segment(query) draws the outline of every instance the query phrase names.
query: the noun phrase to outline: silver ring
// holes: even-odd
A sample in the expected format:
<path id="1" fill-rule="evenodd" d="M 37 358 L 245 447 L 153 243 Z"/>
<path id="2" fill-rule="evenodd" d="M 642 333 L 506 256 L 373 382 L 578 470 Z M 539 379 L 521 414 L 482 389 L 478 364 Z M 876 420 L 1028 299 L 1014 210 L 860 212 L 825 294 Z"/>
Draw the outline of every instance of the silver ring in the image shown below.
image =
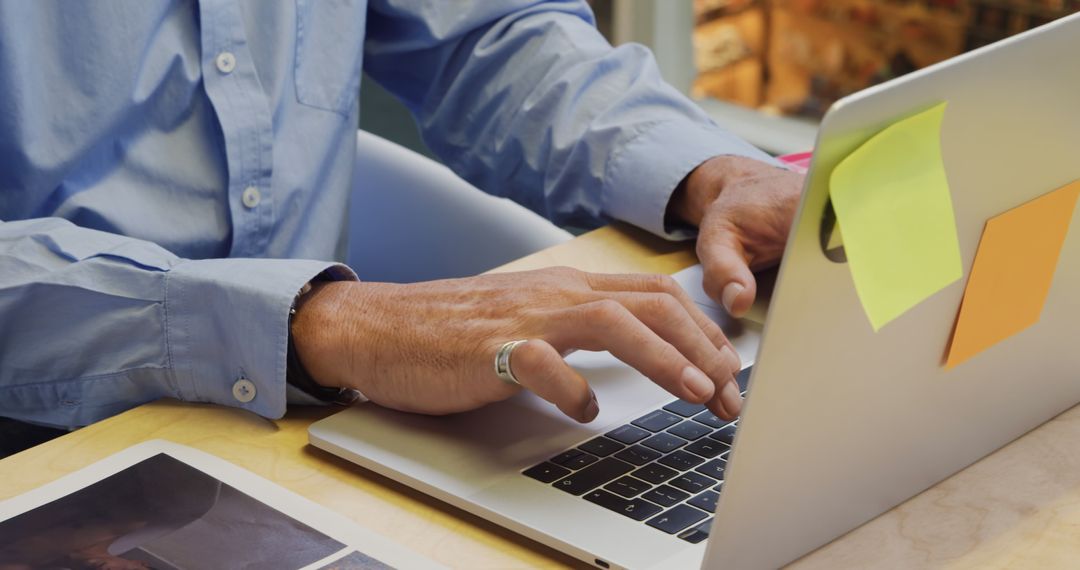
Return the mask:
<path id="1" fill-rule="evenodd" d="M 496 375 L 504 382 L 511 385 L 520 386 L 521 384 L 514 375 L 511 368 L 511 354 L 516 347 L 526 342 L 526 340 L 515 340 L 503 344 L 496 353 L 494 367 Z"/>

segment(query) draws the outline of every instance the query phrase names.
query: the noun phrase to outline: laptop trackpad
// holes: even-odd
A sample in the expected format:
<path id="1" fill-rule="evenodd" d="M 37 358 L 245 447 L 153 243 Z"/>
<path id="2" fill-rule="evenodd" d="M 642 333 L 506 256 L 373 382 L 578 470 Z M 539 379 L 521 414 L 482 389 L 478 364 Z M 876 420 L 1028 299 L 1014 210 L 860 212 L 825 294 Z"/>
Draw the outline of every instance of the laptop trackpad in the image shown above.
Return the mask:
<path id="1" fill-rule="evenodd" d="M 667 393 L 607 353 L 581 353 L 568 358 L 588 379 L 596 392 L 601 410 L 597 420 L 584 425 L 564 416 L 557 408 L 531 393 L 523 392 L 506 401 L 469 412 L 440 417 L 435 417 L 397 412 L 373 405 L 355 406 L 313 425 L 310 434 L 319 447 L 338 448 L 367 466 L 381 464 L 417 479 L 432 478 L 445 489 L 465 493 L 483 488 L 508 475 L 528 467 L 615 425 L 630 415 L 671 398 Z"/>

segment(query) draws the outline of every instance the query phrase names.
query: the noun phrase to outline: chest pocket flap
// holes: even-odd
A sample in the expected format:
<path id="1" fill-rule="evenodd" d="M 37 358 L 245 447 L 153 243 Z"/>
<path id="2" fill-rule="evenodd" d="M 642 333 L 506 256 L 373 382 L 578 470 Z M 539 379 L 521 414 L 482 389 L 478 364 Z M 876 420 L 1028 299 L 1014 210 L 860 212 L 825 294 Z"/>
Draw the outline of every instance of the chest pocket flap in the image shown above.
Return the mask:
<path id="1" fill-rule="evenodd" d="M 302 104 L 339 113 L 347 116 L 357 98 L 361 73 L 366 11 L 366 3 L 361 0 L 296 0 L 297 14 L 296 22 L 297 32 L 294 74 L 298 101 Z"/>

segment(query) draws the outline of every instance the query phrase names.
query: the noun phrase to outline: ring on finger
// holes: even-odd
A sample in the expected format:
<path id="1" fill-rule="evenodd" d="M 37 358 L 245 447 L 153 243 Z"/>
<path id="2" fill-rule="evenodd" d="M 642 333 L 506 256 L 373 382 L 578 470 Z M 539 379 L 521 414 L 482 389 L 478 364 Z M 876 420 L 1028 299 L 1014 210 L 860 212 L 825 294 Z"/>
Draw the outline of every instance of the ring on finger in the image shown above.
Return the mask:
<path id="1" fill-rule="evenodd" d="M 520 386 L 521 384 L 513 373 L 511 366 L 511 358 L 513 350 L 518 346 L 528 341 L 525 340 L 513 340 L 505 343 L 500 347 L 495 356 L 494 367 L 496 375 L 504 382 L 510 385 Z"/>

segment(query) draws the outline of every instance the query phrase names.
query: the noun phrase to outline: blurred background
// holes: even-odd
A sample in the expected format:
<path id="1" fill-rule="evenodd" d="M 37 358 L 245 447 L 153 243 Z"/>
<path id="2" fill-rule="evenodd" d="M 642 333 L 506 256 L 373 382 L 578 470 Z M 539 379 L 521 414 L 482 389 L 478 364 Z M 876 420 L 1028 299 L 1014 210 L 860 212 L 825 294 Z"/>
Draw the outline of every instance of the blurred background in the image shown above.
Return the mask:
<path id="1" fill-rule="evenodd" d="M 993 42 L 1080 10 L 1079 0 L 591 0 L 600 30 L 614 45 L 634 41 L 652 47 L 666 80 L 697 100 L 717 122 L 768 151 L 779 154 L 811 149 L 818 121 L 834 100 L 862 89 Z M 372 81 L 362 83 L 360 127 L 430 156 L 404 108 Z"/>

